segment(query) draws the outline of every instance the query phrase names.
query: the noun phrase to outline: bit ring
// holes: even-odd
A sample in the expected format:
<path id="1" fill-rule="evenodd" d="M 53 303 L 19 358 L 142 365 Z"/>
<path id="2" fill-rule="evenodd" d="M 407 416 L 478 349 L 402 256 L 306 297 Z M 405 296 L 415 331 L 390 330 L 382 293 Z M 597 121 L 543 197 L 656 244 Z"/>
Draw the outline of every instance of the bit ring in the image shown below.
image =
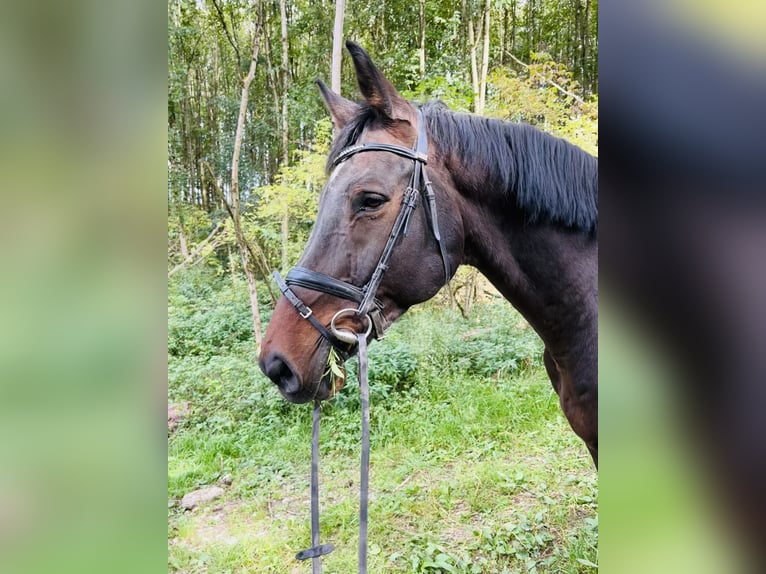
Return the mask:
<path id="1" fill-rule="evenodd" d="M 335 323 L 338 318 L 349 313 L 357 314 L 358 309 L 346 308 L 335 313 L 330 324 L 330 328 L 333 335 L 339 340 L 350 345 L 353 345 L 357 343 L 357 334 L 349 330 L 336 327 Z M 363 315 L 367 321 L 367 328 L 364 334 L 365 338 L 369 336 L 372 330 L 372 322 L 368 314 Z"/>

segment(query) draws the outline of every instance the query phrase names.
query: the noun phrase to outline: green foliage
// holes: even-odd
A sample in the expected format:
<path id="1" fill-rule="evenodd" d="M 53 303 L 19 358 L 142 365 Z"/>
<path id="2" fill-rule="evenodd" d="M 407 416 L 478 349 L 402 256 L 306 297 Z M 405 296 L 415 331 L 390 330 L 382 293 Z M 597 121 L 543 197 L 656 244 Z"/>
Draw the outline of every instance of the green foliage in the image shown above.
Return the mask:
<path id="1" fill-rule="evenodd" d="M 409 388 L 416 380 L 415 376 L 420 363 L 419 358 L 415 355 L 411 347 L 400 330 L 391 333 L 385 343 L 371 347 L 370 354 L 370 376 L 377 384 L 386 386 L 395 392 L 400 392 Z"/>
<path id="2" fill-rule="evenodd" d="M 235 349 L 249 346 L 254 348 L 252 316 L 244 282 L 235 286 L 228 282 L 198 273 L 187 273 L 182 281 L 172 282 L 170 286 L 168 316 L 168 353 L 172 356 L 183 358 L 195 356 L 210 356 L 231 352 Z"/>
<path id="3" fill-rule="evenodd" d="M 451 75 L 445 76 L 429 77 L 422 80 L 410 91 L 404 91 L 402 95 L 408 99 L 421 102 L 433 99 L 439 99 L 453 110 L 460 112 L 470 112 L 472 108 L 473 96 L 471 83 L 460 77 Z"/>
<path id="4" fill-rule="evenodd" d="M 457 310 L 431 307 L 418 309 L 402 320 L 414 323 L 414 328 L 423 335 L 410 344 L 423 353 L 420 366 L 439 371 L 446 365 L 454 372 L 487 377 L 501 377 L 510 375 L 524 369 L 541 365 L 542 344 L 539 338 L 518 313 L 503 300 L 477 306 L 468 319 L 463 318 Z M 428 342 L 427 348 L 422 346 L 423 340 Z"/>
<path id="5" fill-rule="evenodd" d="M 598 128 L 598 101 L 595 95 L 582 102 L 575 96 L 582 93 L 580 85 L 573 77 L 573 73 L 562 64 L 553 61 L 548 53 L 534 53 L 532 63 L 521 72 L 500 68 L 492 72 L 486 114 L 509 120 L 529 123 L 557 136 L 564 138 L 593 154 L 597 154 Z"/>
<path id="6" fill-rule="evenodd" d="M 400 562 L 406 565 L 407 571 L 414 573 L 441 574 L 454 574 L 461 573 L 480 574 L 482 571 L 478 565 L 472 565 L 470 559 L 467 555 L 460 555 L 455 553 L 454 549 L 449 549 L 441 544 L 423 539 L 415 538 L 410 542 L 411 546 L 407 553 L 396 553 L 390 559 L 393 563 Z"/>
<path id="7" fill-rule="evenodd" d="M 315 220 L 318 206 L 318 199 L 325 180 L 325 164 L 331 138 L 331 124 L 329 119 L 324 118 L 314 124 L 317 134 L 311 150 L 301 150 L 295 153 L 295 161 L 288 166 L 281 166 L 272 183 L 254 188 L 250 193 L 255 207 L 245 215 L 243 225 L 246 235 L 257 238 L 268 259 L 276 267 L 280 261 L 283 237 L 281 228 L 283 216 L 287 212 L 289 220 L 289 259 L 292 263 L 298 259 Z"/>

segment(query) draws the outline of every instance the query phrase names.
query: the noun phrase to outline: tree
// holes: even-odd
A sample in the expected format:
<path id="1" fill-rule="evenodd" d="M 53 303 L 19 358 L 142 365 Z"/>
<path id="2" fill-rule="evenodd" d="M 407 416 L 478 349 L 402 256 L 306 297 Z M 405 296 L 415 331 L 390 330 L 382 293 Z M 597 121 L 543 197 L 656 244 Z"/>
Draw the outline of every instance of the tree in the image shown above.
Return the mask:
<path id="1" fill-rule="evenodd" d="M 341 94 L 341 69 L 342 57 L 343 35 L 343 26 L 345 7 L 345 0 L 336 0 L 336 7 L 333 31 L 333 41 L 331 67 L 331 88 L 334 93 Z"/>
<path id="2" fill-rule="evenodd" d="M 250 87 L 255 75 L 261 42 L 261 8 L 260 3 L 256 8 L 255 29 L 253 33 L 251 57 L 247 74 L 242 79 L 239 113 L 237 121 L 231 165 L 230 203 L 227 201 L 216 182 L 216 176 L 209 164 L 206 164 L 213 182 L 230 215 L 233 224 L 240 255 L 247 280 L 253 318 L 254 334 L 256 345 L 260 349 L 262 338 L 262 333 L 260 313 L 255 275 L 255 258 L 242 230 L 241 219 L 241 204 L 239 180 L 239 169 L 242 141 L 243 141 Z M 234 42 L 229 38 L 240 61 L 239 53 Z M 225 20 L 221 17 L 222 26 L 226 29 Z"/>
<path id="3" fill-rule="evenodd" d="M 289 163 L 289 129 L 288 106 L 289 76 L 289 50 L 287 26 L 287 19 L 286 0 L 280 0 L 280 21 L 282 56 L 281 76 L 282 94 L 282 165 L 286 167 Z M 282 215 L 281 229 L 282 237 L 282 269 L 286 270 L 288 266 L 289 219 L 289 210 L 285 204 Z"/>

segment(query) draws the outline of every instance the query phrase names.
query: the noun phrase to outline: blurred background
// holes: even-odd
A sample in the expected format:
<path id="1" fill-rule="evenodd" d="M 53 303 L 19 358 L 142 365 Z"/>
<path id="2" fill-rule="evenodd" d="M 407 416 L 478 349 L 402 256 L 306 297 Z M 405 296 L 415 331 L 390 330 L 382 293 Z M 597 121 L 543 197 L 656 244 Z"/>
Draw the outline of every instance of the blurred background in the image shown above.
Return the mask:
<path id="1" fill-rule="evenodd" d="M 766 491 L 763 408 L 766 404 L 763 346 L 766 314 L 766 223 L 764 116 L 763 6 L 752 3 L 633 3 L 629 5 L 604 2 L 600 8 L 600 261 L 600 421 L 604 461 L 600 469 L 600 567 L 606 572 L 764 572 L 764 538 Z"/>

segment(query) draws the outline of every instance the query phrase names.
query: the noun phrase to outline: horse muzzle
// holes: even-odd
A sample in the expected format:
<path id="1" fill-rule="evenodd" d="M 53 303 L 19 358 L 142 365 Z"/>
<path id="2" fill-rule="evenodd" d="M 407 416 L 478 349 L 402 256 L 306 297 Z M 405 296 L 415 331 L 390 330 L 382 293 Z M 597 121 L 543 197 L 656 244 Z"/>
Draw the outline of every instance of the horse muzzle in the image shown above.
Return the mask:
<path id="1" fill-rule="evenodd" d="M 292 367 L 287 359 L 278 353 L 272 352 L 259 360 L 259 365 L 262 371 L 277 387 L 285 399 L 293 403 L 304 403 L 314 400 L 323 400 L 331 396 L 329 376 L 322 376 L 313 388 L 307 388 L 298 372 Z"/>

